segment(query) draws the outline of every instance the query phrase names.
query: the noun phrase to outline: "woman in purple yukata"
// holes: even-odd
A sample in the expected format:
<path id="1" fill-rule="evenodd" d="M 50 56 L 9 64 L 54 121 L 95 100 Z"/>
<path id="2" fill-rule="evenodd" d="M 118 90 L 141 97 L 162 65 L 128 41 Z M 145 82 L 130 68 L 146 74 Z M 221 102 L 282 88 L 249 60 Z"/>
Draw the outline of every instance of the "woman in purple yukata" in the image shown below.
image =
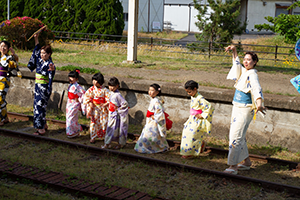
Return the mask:
<path id="1" fill-rule="evenodd" d="M 107 131 L 105 137 L 105 142 L 104 140 L 105 145 L 101 147 L 104 148 L 111 148 L 111 141 L 117 141 L 118 145 L 113 148 L 115 149 L 119 149 L 125 146 L 126 145 L 128 128 L 128 104 L 127 102 L 122 96 L 118 90 L 120 84 L 118 79 L 116 77 L 112 77 L 109 81 L 108 83 L 110 92 L 109 107 L 109 114 Z"/>
<path id="2" fill-rule="evenodd" d="M 77 69 L 78 70 L 71 71 L 68 76 L 70 84 L 68 90 L 68 99 L 66 109 L 66 133 L 68 138 L 71 138 L 79 136 L 79 133 L 83 130 L 81 126 L 78 122 L 78 113 L 81 109 L 82 104 L 85 91 L 78 83 L 79 75 L 80 71 Z"/>
<path id="3" fill-rule="evenodd" d="M 46 121 L 46 110 L 47 106 L 52 90 L 52 84 L 55 73 L 55 67 L 51 57 L 52 53 L 51 45 L 46 45 L 41 48 L 38 39 L 39 33 L 34 35 L 35 41 L 35 47 L 33 51 L 32 55 L 27 66 L 31 71 L 36 70 L 35 86 L 34 101 L 34 116 L 33 123 L 36 130 L 35 135 L 43 135 L 48 128 Z"/>

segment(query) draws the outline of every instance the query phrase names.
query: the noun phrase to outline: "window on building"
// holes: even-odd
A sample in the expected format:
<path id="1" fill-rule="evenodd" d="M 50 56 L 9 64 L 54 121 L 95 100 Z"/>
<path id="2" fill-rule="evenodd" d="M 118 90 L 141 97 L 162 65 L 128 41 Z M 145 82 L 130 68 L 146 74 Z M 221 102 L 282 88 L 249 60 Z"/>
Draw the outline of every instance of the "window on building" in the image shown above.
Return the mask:
<path id="1" fill-rule="evenodd" d="M 275 17 L 276 17 L 281 14 L 291 14 L 291 10 L 287 10 L 288 7 L 292 5 L 288 3 L 277 3 L 275 4 L 276 6 Z"/>
<path id="2" fill-rule="evenodd" d="M 124 14 L 123 18 L 124 16 L 124 22 L 127 22 L 128 20 L 128 13 L 122 13 Z"/>

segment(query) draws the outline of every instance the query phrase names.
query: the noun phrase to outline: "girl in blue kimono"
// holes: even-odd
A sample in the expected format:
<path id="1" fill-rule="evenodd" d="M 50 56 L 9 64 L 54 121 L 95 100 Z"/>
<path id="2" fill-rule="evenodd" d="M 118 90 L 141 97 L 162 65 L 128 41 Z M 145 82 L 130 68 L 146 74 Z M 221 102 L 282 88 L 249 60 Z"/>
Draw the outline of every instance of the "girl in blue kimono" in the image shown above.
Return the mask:
<path id="1" fill-rule="evenodd" d="M 34 118 L 33 123 L 36 130 L 35 135 L 43 135 L 48 127 L 46 123 L 46 112 L 47 104 L 51 94 L 52 90 L 52 84 L 55 73 L 55 68 L 54 64 L 51 59 L 52 51 L 51 46 L 47 45 L 40 47 L 38 39 L 39 33 L 34 35 L 35 39 L 35 47 L 31 57 L 28 64 L 28 67 L 31 71 L 36 70 L 35 86 L 34 99 Z"/>

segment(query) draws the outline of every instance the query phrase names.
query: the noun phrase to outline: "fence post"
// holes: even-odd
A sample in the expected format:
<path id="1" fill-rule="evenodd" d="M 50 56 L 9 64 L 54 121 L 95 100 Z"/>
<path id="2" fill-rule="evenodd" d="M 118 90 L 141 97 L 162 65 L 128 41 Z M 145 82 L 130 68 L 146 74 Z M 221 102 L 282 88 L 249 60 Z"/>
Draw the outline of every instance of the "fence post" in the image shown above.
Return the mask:
<path id="1" fill-rule="evenodd" d="M 153 42 L 153 37 L 151 37 L 151 50 L 152 52 Z"/>
<path id="2" fill-rule="evenodd" d="M 212 41 L 209 41 L 209 55 L 208 56 L 210 60 L 211 51 Z"/>
<path id="3" fill-rule="evenodd" d="M 276 45 L 275 50 L 275 63 L 277 61 L 277 57 L 278 49 L 278 45 Z"/>

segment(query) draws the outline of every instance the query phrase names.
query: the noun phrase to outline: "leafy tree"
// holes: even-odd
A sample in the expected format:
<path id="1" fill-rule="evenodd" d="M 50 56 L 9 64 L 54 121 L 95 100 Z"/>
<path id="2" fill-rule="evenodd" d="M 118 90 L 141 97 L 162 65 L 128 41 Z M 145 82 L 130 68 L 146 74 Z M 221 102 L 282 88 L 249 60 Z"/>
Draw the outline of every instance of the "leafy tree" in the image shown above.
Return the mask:
<path id="1" fill-rule="evenodd" d="M 231 42 L 235 34 L 242 34 L 246 27 L 246 22 L 242 23 L 237 19 L 240 13 L 240 0 L 226 0 L 223 4 L 222 0 L 208 0 L 209 5 L 201 5 L 199 1 L 194 0 L 195 8 L 200 12 L 197 16 L 198 22 L 197 20 L 196 25 L 201 32 L 202 33 L 196 34 L 197 40 L 207 42 L 209 41 L 214 42 L 221 42 L 226 43 Z M 211 43 L 212 46 L 216 48 L 222 48 L 226 44 L 221 44 Z M 212 11 L 209 15 L 208 10 L 209 6 Z"/>
<path id="2" fill-rule="evenodd" d="M 264 30 L 270 30 L 283 36 L 284 36 L 284 39 L 285 43 L 293 44 L 297 43 L 296 42 L 300 37 L 300 15 L 280 14 L 279 16 L 275 17 L 271 17 L 269 16 L 264 18 L 271 24 L 266 24 L 266 23 L 253 26 L 259 31 Z M 300 7 L 300 2 L 295 2 L 295 3 L 291 5 L 288 9 L 289 10 L 298 6 Z"/>

